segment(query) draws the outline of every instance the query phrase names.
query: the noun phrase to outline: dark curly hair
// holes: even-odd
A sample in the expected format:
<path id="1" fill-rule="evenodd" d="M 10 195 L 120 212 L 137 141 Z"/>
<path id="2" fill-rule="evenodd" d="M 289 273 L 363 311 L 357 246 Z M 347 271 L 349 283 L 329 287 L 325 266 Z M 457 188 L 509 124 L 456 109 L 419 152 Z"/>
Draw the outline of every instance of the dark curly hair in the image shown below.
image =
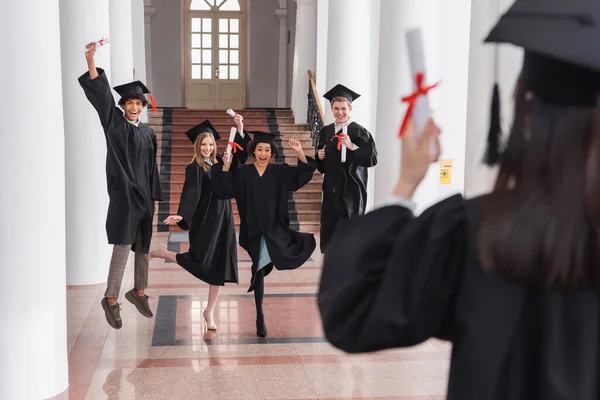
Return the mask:
<path id="1" fill-rule="evenodd" d="M 254 152 L 255 152 L 256 147 L 259 143 L 263 143 L 265 142 L 260 142 L 256 143 L 253 139 L 248 145 L 248 153 L 251 157 L 255 158 Z M 279 153 L 278 152 L 278 148 L 275 144 L 274 142 L 268 142 L 265 144 L 269 144 L 271 149 L 272 158 L 277 158 Z"/>
<path id="2" fill-rule="evenodd" d="M 127 101 L 132 100 L 140 100 L 142 103 L 143 107 L 147 106 L 148 102 L 145 96 L 141 94 L 132 93 L 128 93 L 128 94 L 123 95 L 120 99 L 118 103 L 119 106 L 123 107 L 126 103 Z"/>

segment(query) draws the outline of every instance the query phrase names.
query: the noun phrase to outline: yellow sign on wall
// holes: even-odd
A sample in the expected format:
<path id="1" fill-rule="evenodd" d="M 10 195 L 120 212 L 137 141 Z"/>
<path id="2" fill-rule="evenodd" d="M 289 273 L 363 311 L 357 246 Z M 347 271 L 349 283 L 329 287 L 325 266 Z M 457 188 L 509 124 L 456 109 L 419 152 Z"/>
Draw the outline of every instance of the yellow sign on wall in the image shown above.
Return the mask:
<path id="1" fill-rule="evenodd" d="M 440 162 L 440 184 L 451 184 L 452 171 L 453 161 L 452 159 L 441 159 Z"/>
<path id="2" fill-rule="evenodd" d="M 451 174 L 452 170 L 450 169 L 440 168 L 440 184 L 451 184 Z"/>

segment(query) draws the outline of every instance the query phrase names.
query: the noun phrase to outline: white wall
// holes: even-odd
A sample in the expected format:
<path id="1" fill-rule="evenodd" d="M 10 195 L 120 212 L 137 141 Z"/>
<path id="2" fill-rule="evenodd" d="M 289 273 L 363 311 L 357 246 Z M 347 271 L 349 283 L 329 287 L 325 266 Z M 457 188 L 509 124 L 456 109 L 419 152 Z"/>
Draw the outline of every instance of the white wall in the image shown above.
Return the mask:
<path id="1" fill-rule="evenodd" d="M 317 0 L 317 39 L 316 62 L 316 70 L 312 72 L 316 81 L 317 92 L 321 97 L 326 91 L 327 56 L 327 49 L 328 39 L 327 41 L 328 29 L 329 0 Z M 327 104 L 321 103 L 324 107 Z M 325 99 L 321 99 L 322 102 Z"/>

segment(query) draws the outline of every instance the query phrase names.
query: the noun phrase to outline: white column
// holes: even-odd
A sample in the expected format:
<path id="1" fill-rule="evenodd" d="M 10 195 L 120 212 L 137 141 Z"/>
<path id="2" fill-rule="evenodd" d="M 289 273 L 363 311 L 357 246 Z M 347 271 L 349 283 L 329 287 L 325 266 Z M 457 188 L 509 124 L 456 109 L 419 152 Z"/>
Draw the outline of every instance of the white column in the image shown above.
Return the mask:
<path id="1" fill-rule="evenodd" d="M 111 53 L 112 87 L 129 82 L 133 80 L 133 65 L 132 12 L 132 0 L 109 0 L 110 8 Z"/>
<path id="2" fill-rule="evenodd" d="M 316 66 L 317 16 L 317 0 L 295 0 L 297 4 L 296 25 L 295 46 L 293 68 L 293 77 L 291 107 L 294 112 L 295 119 L 295 123 L 307 123 L 308 90 L 308 78 L 307 71 L 309 70 L 314 73 Z"/>
<path id="3" fill-rule="evenodd" d="M 376 120 L 371 115 L 371 105 L 376 99 L 373 95 L 376 90 L 371 83 L 372 74 L 377 72 L 372 68 L 371 56 L 377 53 L 377 49 L 373 49 L 372 42 L 375 27 L 371 25 L 371 16 L 373 5 L 373 0 L 354 0 L 350 3 L 346 0 L 329 0 L 328 41 L 326 91 L 340 83 L 361 94 L 360 98 L 353 104 L 352 118 L 370 131 Z M 333 122 L 330 106 L 325 99 L 324 109 L 327 109 L 326 118 L 329 122 Z"/>
<path id="4" fill-rule="evenodd" d="M 317 91 L 321 96 L 326 92 L 327 60 L 328 28 L 329 0 L 317 0 L 317 31 L 316 68 L 315 75 Z M 320 102 L 324 102 L 322 98 Z"/>
<path id="5" fill-rule="evenodd" d="M 518 74 L 522 64 L 522 50 L 509 45 L 500 45 L 484 44 L 483 41 L 502 13 L 513 3 L 508 0 L 495 0 L 486 2 L 480 2 L 474 1 L 472 5 L 472 19 L 479 22 L 471 24 L 471 38 L 469 64 L 466 153 L 465 194 L 470 197 L 479 195 L 488 191 L 493 187 L 497 173 L 497 167 L 488 167 L 482 163 L 487 144 L 492 89 L 495 82 L 499 84 L 501 100 L 501 122 L 505 140 L 512 122 L 513 110 L 512 95 Z"/>
<path id="6" fill-rule="evenodd" d="M 145 50 L 146 70 L 146 74 L 147 86 L 151 91 L 154 88 L 153 83 L 152 51 L 152 42 L 151 40 L 152 36 L 151 21 L 155 13 L 155 7 L 151 6 L 145 6 L 144 9 L 145 33 Z"/>
<path id="7" fill-rule="evenodd" d="M 149 86 L 147 82 L 146 64 L 145 45 L 145 19 L 144 4 L 143 0 L 131 0 L 132 4 L 132 36 L 133 68 L 134 72 L 133 76 L 133 80 L 139 80 L 146 84 L 151 92 L 153 88 Z M 143 122 L 148 122 L 148 116 L 147 112 L 148 108 L 145 108 L 140 116 L 140 120 Z"/>
<path id="8" fill-rule="evenodd" d="M 410 74 L 410 69 L 405 34 L 409 29 L 421 28 L 423 36 L 426 67 L 426 84 L 441 81 L 440 86 L 431 92 L 429 98 L 435 120 L 442 129 L 442 158 L 453 159 L 452 182 L 449 186 L 439 183 L 439 163 L 432 164 L 427 175 L 414 196 L 420 211 L 444 197 L 457 192 L 462 192 L 464 187 L 466 122 L 469 44 L 470 0 L 449 3 L 442 0 L 382 0 L 381 13 L 380 58 L 387 61 L 379 64 L 379 84 L 377 117 L 379 161 L 375 187 L 376 205 L 384 201 L 391 192 L 399 174 L 400 144 L 397 133 L 407 106 L 400 102 L 400 98 L 414 90 L 414 78 Z"/>
<path id="9" fill-rule="evenodd" d="M 112 39 L 109 35 L 109 5 L 103 2 L 88 3 L 78 0 L 60 0 L 61 24 L 62 73 L 65 129 L 66 224 L 67 254 L 67 285 L 86 285 L 106 282 L 112 247 L 108 246 L 105 226 L 108 203 L 105 166 L 106 160 L 106 144 L 104 134 L 96 112 L 85 96 L 77 78 L 87 71 L 87 66 L 84 53 L 87 42 L 99 39 L 103 36 L 110 38 L 110 43 L 97 49 L 95 58 L 97 66 L 105 69 L 107 76 L 111 79 L 111 53 Z"/>
<path id="10" fill-rule="evenodd" d="M 52 397 L 66 390 L 68 385 L 65 262 L 65 197 L 63 115 L 60 48 L 59 0 L 5 0 L 0 15 L 0 53 L 3 57 L 0 63 L 0 85 L 2 92 L 0 103 L 0 263 L 0 318 L 2 325 L 0 332 L 0 399 L 42 399 Z"/>
<path id="11" fill-rule="evenodd" d="M 287 90 L 287 0 L 278 0 L 279 8 L 275 10 L 275 15 L 279 20 L 279 50 L 278 75 L 277 108 L 286 108 Z"/>

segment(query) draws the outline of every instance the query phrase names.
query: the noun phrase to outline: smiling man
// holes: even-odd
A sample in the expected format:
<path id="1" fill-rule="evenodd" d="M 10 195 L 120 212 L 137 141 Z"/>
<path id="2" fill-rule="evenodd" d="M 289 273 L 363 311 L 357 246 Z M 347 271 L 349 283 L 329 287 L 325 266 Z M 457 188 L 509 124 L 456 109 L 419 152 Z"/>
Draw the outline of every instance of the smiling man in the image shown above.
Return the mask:
<path id="1" fill-rule="evenodd" d="M 134 304 L 140 313 L 150 319 L 153 315 L 145 291 L 148 281 L 148 256 L 152 234 L 152 222 L 154 211 L 154 201 L 162 199 L 158 170 L 156 160 L 157 140 L 153 130 L 140 122 L 138 118 L 147 103 L 144 94 L 149 91 L 141 82 L 136 81 L 113 88 L 122 96 L 118 103 L 124 111 L 116 107 L 108 80 L 104 71 L 100 68 L 96 68 L 94 60 L 96 49 L 94 42 L 87 45 L 86 58 L 89 70 L 79 78 L 79 82 L 92 106 L 96 109 L 105 134 L 107 147 L 106 169 L 108 194 L 110 199 L 106 224 L 108 242 L 114 245 L 105 295 L 101 302 L 108 324 L 116 329 L 121 328 L 120 307 L 117 301 L 125 268 L 130 250 L 135 252 L 134 288 L 125 294 L 126 299 Z"/>
<path id="2" fill-rule="evenodd" d="M 352 102 L 361 96 L 345 86 L 338 84 L 323 96 L 330 101 L 335 122 L 322 128 L 319 133 L 319 138 L 316 149 L 317 168 L 324 176 L 322 188 L 323 194 L 321 211 L 320 244 L 321 252 L 324 253 L 328 244 L 332 237 L 339 222 L 365 213 L 367 198 L 368 168 L 377 165 L 377 151 L 375 143 L 370 133 L 362 126 L 351 120 Z M 342 145 L 346 147 L 346 158 L 343 163 L 341 159 Z M 342 135 L 344 127 L 347 127 L 347 135 Z"/>

